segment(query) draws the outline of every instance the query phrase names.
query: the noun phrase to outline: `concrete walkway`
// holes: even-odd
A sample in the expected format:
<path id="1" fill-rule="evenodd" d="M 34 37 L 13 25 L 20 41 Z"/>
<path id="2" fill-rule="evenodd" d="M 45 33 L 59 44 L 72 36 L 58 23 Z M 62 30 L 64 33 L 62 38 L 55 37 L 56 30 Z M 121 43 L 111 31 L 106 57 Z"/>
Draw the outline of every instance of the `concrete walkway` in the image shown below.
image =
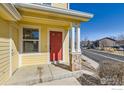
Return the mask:
<path id="1" fill-rule="evenodd" d="M 81 85 L 77 80 L 76 78 L 72 77 L 68 78 L 66 78 L 58 80 L 50 81 L 51 82 L 39 83 L 35 85 Z"/>
<path id="2" fill-rule="evenodd" d="M 42 65 L 28 66 L 22 67 L 17 70 L 14 74 L 8 81 L 6 84 L 7 85 L 35 85 L 39 83 L 49 82 L 55 80 L 59 80 L 67 78 L 72 77 L 78 78 L 82 73 L 82 71 L 78 71 L 72 72 L 68 70 L 61 67 L 50 64 L 48 65 Z M 74 85 L 77 83 L 73 83 Z M 54 84 L 53 82 L 52 84 Z"/>

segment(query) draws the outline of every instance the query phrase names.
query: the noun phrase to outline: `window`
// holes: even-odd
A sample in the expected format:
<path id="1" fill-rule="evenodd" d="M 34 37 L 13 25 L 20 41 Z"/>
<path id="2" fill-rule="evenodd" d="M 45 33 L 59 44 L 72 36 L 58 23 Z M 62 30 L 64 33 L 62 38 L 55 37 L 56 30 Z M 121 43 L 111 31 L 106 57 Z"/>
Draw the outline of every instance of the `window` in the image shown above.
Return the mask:
<path id="1" fill-rule="evenodd" d="M 23 28 L 23 53 L 32 53 L 39 52 L 39 30 L 38 29 L 28 28 Z"/>

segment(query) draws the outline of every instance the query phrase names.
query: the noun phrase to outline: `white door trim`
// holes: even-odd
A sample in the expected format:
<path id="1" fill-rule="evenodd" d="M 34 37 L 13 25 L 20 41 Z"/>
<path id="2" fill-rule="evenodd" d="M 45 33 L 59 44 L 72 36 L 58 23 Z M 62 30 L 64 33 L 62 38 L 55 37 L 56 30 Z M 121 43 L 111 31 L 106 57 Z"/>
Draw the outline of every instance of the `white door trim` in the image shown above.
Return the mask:
<path id="1" fill-rule="evenodd" d="M 48 30 L 48 64 L 51 64 L 50 59 L 50 31 L 62 32 L 62 37 L 63 51 L 63 58 L 62 63 L 66 62 L 65 61 L 65 40 L 64 42 L 65 34 L 65 30 L 64 29 L 54 28 L 48 28 L 47 32 Z"/>

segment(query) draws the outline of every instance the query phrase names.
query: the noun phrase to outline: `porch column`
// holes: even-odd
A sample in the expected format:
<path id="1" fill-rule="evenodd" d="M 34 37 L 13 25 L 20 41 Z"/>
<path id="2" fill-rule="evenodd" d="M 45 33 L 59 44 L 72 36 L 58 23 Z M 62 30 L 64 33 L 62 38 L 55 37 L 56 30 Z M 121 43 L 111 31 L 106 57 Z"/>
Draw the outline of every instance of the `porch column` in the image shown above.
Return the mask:
<path id="1" fill-rule="evenodd" d="M 76 27 L 76 52 L 80 52 L 79 53 L 81 52 L 80 45 L 80 26 L 78 24 Z"/>
<path id="2" fill-rule="evenodd" d="M 71 30 L 71 52 L 75 52 L 75 27 L 73 26 Z"/>

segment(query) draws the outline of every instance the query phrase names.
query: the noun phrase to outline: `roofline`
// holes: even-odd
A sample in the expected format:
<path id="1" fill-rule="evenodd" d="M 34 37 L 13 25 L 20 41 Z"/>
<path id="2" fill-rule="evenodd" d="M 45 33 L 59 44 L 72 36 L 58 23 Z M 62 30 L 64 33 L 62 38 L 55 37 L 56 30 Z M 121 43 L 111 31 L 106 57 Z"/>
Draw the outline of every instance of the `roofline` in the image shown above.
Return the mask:
<path id="1" fill-rule="evenodd" d="M 13 4 L 7 3 L 2 3 L 2 4 L 6 10 L 10 12 L 11 15 L 12 13 L 12 15 L 16 20 L 20 20 L 21 19 L 21 15 L 20 14 L 16 9 Z"/>
<path id="2" fill-rule="evenodd" d="M 72 16 L 84 18 L 88 18 L 89 19 L 93 17 L 93 14 L 83 12 L 72 10 L 68 9 L 70 10 L 66 9 L 62 9 L 48 6 L 40 5 L 33 4 L 29 4 L 25 3 L 27 4 L 21 3 L 17 3 L 13 5 L 15 5 L 15 7 L 19 8 L 17 7 L 21 8 L 19 7 L 23 8 L 21 7 L 27 8 L 39 10 L 51 12 L 58 13 L 66 15 L 71 15 Z"/>
<path id="3" fill-rule="evenodd" d="M 116 40 L 109 37 L 107 37 L 97 40 L 98 41 L 105 39 L 109 39 L 115 41 L 116 41 Z"/>

